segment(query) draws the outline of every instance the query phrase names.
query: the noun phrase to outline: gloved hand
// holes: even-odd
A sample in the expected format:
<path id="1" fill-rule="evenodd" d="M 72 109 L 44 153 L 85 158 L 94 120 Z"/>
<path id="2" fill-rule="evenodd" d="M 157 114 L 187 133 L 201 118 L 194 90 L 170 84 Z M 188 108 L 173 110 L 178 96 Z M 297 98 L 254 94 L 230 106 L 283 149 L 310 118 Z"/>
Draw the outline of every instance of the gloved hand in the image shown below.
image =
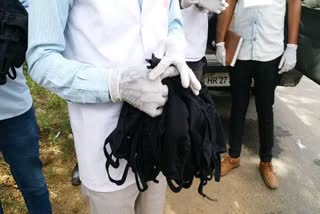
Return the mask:
<path id="1" fill-rule="evenodd" d="M 201 8 L 208 9 L 206 10 L 212 11 L 218 14 L 225 10 L 229 5 L 225 0 L 182 0 L 181 3 L 182 8 L 186 8 L 192 5 L 196 5 L 200 7 Z"/>
<path id="2" fill-rule="evenodd" d="M 294 69 L 295 66 L 297 62 L 297 50 L 298 46 L 294 44 L 287 44 L 287 47 L 282 57 L 278 68 L 281 69 L 278 73 L 281 74 L 285 72 L 287 72 L 293 69 Z"/>
<path id="3" fill-rule="evenodd" d="M 216 46 L 216 55 L 217 61 L 223 65 L 224 66 L 226 66 L 226 54 L 225 43 L 223 42 L 219 42 L 221 43 L 217 43 Z"/>
<path id="4" fill-rule="evenodd" d="M 137 66 L 122 70 L 117 70 L 113 71 L 110 75 L 109 82 L 109 90 L 110 96 L 113 102 L 124 101 L 153 117 L 161 115 L 163 110 L 162 106 L 163 107 L 167 101 L 168 93 L 168 86 L 161 84 L 161 78 L 159 77 L 152 80 L 148 78 L 149 70 L 146 65 Z"/>
<path id="5" fill-rule="evenodd" d="M 152 81 L 158 78 L 162 79 L 167 77 L 171 77 L 180 74 L 181 82 L 183 87 L 186 88 L 190 87 L 190 88 L 195 95 L 199 95 L 201 89 L 201 85 L 199 81 L 193 72 L 188 66 L 185 61 L 183 50 L 179 45 L 176 45 L 174 40 L 169 39 L 166 43 L 165 50 L 165 56 L 161 60 L 159 64 L 150 72 L 149 77 Z"/>
<path id="6" fill-rule="evenodd" d="M 191 5 L 195 5 L 195 4 L 199 3 L 199 0 L 181 0 L 181 7 L 183 8 L 187 8 L 191 6 Z"/>

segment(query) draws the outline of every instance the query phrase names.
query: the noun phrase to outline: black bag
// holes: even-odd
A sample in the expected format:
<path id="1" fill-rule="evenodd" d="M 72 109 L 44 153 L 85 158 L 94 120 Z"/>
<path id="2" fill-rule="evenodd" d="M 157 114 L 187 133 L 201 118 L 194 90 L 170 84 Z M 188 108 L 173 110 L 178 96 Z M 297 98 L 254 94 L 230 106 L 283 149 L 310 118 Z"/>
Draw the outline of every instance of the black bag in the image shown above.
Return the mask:
<path id="1" fill-rule="evenodd" d="M 4 85 L 7 80 L 7 76 L 11 79 L 15 79 L 17 74 L 16 73 L 15 67 L 20 67 L 24 63 L 25 59 L 25 55 L 27 48 L 28 26 L 28 13 L 19 1 L 20 0 L 0 0 L 0 85 Z M 10 67 L 12 72 L 10 74 Z"/>

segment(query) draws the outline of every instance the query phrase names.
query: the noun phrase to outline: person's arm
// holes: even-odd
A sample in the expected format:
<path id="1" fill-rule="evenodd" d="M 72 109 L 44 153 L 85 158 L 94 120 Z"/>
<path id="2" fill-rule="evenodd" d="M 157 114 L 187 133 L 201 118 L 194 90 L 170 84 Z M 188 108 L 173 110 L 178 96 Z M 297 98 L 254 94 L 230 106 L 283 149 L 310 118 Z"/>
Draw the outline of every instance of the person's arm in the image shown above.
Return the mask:
<path id="1" fill-rule="evenodd" d="M 29 72 L 34 81 L 68 101 L 80 103 L 104 103 L 110 101 L 109 96 L 109 90 L 108 83 L 110 71 L 106 69 L 97 67 L 93 65 L 81 63 L 77 61 L 67 59 L 62 56 L 65 46 L 65 40 L 64 33 L 70 10 L 73 4 L 73 0 L 31 0 L 29 6 L 29 41 L 27 55 L 27 62 L 29 66 Z"/>
<path id="2" fill-rule="evenodd" d="M 229 28 L 233 15 L 237 0 L 228 0 L 229 6 L 224 12 L 218 15 L 218 19 L 216 29 L 216 41 L 215 39 L 216 45 L 216 58 L 218 62 L 224 66 L 226 66 L 226 55 L 225 42 L 225 38 L 227 31 Z"/>
<path id="3" fill-rule="evenodd" d="M 301 11 L 301 0 L 288 0 L 288 44 L 298 44 L 298 35 L 300 23 Z"/>
<path id="4" fill-rule="evenodd" d="M 180 5 L 179 1 L 171 0 L 170 2 L 169 15 L 169 19 L 168 24 L 169 22 L 168 31 L 168 37 L 173 38 L 174 38 L 178 41 L 180 40 L 184 43 L 185 40 L 183 28 L 183 23 L 181 14 Z"/>
<path id="5" fill-rule="evenodd" d="M 216 42 L 217 44 L 223 42 L 224 42 L 226 33 L 229 28 L 233 15 L 237 0 L 227 0 L 228 4 L 229 2 L 229 6 L 227 9 L 217 16 L 218 19 L 216 28 Z"/>
<path id="6" fill-rule="evenodd" d="M 288 0 L 288 43 L 285 51 L 282 57 L 278 68 L 281 69 L 278 73 L 281 74 L 285 72 L 287 72 L 291 70 L 295 67 L 297 61 L 298 37 L 299 28 L 300 24 L 301 10 L 301 0 Z"/>

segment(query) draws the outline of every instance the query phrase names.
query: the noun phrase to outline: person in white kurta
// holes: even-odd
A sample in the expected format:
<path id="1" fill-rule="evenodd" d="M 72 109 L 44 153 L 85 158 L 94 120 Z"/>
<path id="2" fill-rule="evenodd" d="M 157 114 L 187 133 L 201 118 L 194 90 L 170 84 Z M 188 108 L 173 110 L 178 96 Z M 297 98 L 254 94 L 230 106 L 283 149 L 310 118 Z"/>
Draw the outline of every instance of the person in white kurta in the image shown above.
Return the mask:
<path id="1" fill-rule="evenodd" d="M 180 4 L 182 9 L 181 12 L 183 21 L 183 25 L 186 41 L 186 60 L 188 65 L 193 71 L 199 80 L 201 80 L 203 72 L 203 68 L 206 64 L 206 60 L 205 55 L 207 45 L 208 33 L 208 12 L 210 11 L 219 14 L 228 7 L 228 3 L 223 0 L 180 0 Z"/>
<path id="2" fill-rule="evenodd" d="M 190 7 L 182 9 L 181 12 L 184 26 L 184 30 L 186 41 L 186 60 L 188 65 L 193 71 L 199 80 L 201 80 L 203 72 L 203 67 L 205 66 L 206 62 L 205 54 L 207 45 L 208 31 L 208 11 L 200 8 L 195 5 L 190 6 Z"/>
<path id="3" fill-rule="evenodd" d="M 168 88 L 162 84 L 161 80 L 167 76 L 180 74 L 183 87 L 190 87 L 195 94 L 199 93 L 201 86 L 193 73 L 184 62 L 184 39 L 179 2 L 174 0 L 37 0 L 32 0 L 30 4 L 29 45 L 27 56 L 30 74 L 36 82 L 68 101 L 69 114 L 74 137 L 82 184 L 82 192 L 90 206 L 91 213 L 98 214 L 113 213 L 122 213 L 126 214 L 137 213 L 162 213 L 165 197 L 165 181 L 160 177 L 160 184 L 150 184 L 148 191 L 141 193 L 137 190 L 133 173 L 129 173 L 126 181 L 123 185 L 119 186 L 109 181 L 105 168 L 106 158 L 103 152 L 104 140 L 116 127 L 123 101 L 127 102 L 137 108 L 152 116 L 159 116 L 167 100 Z M 156 68 L 150 71 L 146 68 L 145 59 L 151 58 L 152 53 L 162 60 Z M 110 170 L 114 178 L 121 177 L 125 165 L 125 161 L 121 161 L 119 169 Z M 174 65 L 176 69 L 172 69 L 169 65 Z"/>

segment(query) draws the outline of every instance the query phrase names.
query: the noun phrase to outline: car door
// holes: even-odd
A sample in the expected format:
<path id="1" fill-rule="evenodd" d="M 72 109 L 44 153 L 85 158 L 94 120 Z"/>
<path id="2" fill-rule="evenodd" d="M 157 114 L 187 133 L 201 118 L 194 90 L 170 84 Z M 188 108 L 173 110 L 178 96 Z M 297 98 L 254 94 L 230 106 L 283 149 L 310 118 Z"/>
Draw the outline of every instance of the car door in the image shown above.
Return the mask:
<path id="1" fill-rule="evenodd" d="M 320 1 L 316 0 L 311 0 L 307 2 L 317 4 L 313 5 L 308 3 L 302 5 L 301 22 L 300 26 L 299 39 L 299 46 L 297 56 L 297 60 L 298 60 L 296 68 L 305 75 L 320 85 Z"/>

